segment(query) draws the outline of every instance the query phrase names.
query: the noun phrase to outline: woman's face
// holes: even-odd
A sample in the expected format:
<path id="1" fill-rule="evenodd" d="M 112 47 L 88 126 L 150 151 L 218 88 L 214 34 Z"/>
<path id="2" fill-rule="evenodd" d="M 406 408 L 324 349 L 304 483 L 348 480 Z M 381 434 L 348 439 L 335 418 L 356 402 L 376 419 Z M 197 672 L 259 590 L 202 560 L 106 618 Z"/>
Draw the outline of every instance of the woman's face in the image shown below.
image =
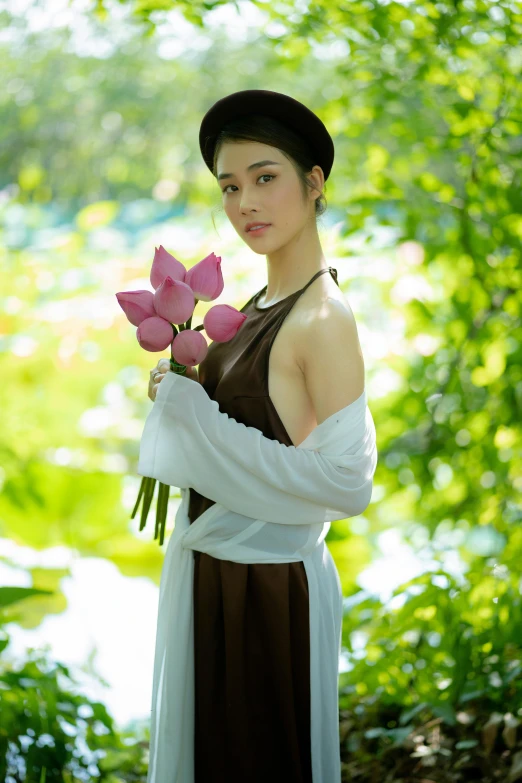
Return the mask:
<path id="1" fill-rule="evenodd" d="M 221 147 L 217 161 L 217 181 L 222 193 L 223 206 L 228 218 L 241 238 L 256 252 L 267 254 L 284 245 L 301 231 L 315 213 L 314 198 L 309 198 L 305 202 L 297 173 L 293 165 L 277 148 L 258 142 L 227 142 Z M 245 231 L 248 223 L 265 223 L 271 225 L 259 233 Z M 264 161 L 273 161 L 260 166 L 254 165 Z"/>

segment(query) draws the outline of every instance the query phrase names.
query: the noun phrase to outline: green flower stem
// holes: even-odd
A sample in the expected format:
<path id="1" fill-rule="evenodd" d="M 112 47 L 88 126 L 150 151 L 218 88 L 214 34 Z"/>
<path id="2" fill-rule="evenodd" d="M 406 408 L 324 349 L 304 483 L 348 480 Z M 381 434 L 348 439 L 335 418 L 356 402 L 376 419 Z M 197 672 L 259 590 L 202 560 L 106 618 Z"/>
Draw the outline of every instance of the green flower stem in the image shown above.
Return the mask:
<path id="1" fill-rule="evenodd" d="M 131 515 L 132 520 L 138 511 L 141 502 L 141 513 L 139 530 L 141 531 L 145 528 L 148 515 L 152 502 L 156 483 L 156 479 L 149 477 L 142 477 L 138 496 Z M 164 541 L 170 486 L 157 481 L 158 489 L 154 535 L 154 540 L 159 539 L 159 546 L 163 545 Z M 182 375 L 186 375 L 187 366 L 177 362 L 172 354 L 172 348 L 171 346 L 170 368 L 172 372 Z M 191 327 L 192 315 L 187 322 L 179 325 L 179 332 Z M 178 330 L 174 324 L 172 324 L 174 335 L 178 334 Z M 199 331 L 205 327 L 201 326 L 196 328 Z"/>
<path id="2" fill-rule="evenodd" d="M 130 518 L 134 519 L 140 504 L 140 502 L 144 493 L 145 483 L 145 477 L 143 477 L 141 482 L 138 496 Z M 140 531 L 142 528 L 140 524 L 140 526 Z"/>
<path id="3" fill-rule="evenodd" d="M 162 483 L 159 483 L 156 523 L 157 521 L 156 529 L 159 530 L 160 536 L 159 544 L 162 545 L 164 540 L 166 519 L 167 514 L 170 486 Z M 157 532 L 154 537 L 157 538 Z"/>
<path id="4" fill-rule="evenodd" d="M 142 506 L 141 521 L 141 530 L 145 525 L 148 514 L 152 500 L 156 483 L 156 479 L 149 477 L 145 477 L 145 488 L 143 502 Z"/>

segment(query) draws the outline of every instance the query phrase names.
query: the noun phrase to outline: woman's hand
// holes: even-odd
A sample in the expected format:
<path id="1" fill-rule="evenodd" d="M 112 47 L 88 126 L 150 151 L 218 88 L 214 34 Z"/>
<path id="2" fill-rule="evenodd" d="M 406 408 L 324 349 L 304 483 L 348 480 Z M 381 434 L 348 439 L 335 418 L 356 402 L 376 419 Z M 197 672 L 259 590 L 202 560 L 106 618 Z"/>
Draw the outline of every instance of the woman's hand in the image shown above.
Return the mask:
<path id="1" fill-rule="evenodd" d="M 170 372 L 170 360 L 162 357 L 158 362 L 155 368 L 150 371 L 148 390 L 148 396 L 154 403 L 159 385 L 159 384 L 165 376 L 167 372 Z M 192 366 L 187 366 L 184 376 L 199 383 L 198 371 L 196 367 Z"/>

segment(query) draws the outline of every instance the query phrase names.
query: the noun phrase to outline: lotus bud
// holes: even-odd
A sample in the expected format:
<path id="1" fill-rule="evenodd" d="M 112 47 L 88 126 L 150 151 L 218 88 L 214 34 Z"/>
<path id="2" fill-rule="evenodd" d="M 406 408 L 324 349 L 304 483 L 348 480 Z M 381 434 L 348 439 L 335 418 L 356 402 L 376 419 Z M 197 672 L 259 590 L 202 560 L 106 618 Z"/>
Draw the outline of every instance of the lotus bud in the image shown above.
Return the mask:
<path id="1" fill-rule="evenodd" d="M 172 342 L 172 354 L 177 363 L 189 366 L 194 366 L 199 364 L 206 357 L 208 350 L 207 342 L 199 330 L 185 329 L 177 334 Z"/>
<path id="2" fill-rule="evenodd" d="M 150 274 L 150 280 L 154 289 L 158 288 L 166 277 L 169 276 L 174 280 L 185 282 L 186 267 L 160 245 L 159 249 L 155 247 L 155 253 Z"/>
<path id="3" fill-rule="evenodd" d="M 203 319 L 204 328 L 209 338 L 216 342 L 227 342 L 233 338 L 243 323 L 248 317 L 246 314 L 242 313 L 235 308 L 227 304 L 220 304 L 214 306 L 208 310 Z"/>
<path id="4" fill-rule="evenodd" d="M 191 268 L 187 270 L 184 282 L 188 284 L 192 289 L 197 300 L 207 301 L 211 301 L 217 298 L 223 290 L 224 284 L 221 268 L 221 257 L 216 256 L 213 252 L 206 257 Z"/>
<path id="5" fill-rule="evenodd" d="M 175 280 L 168 275 L 159 286 L 153 295 L 155 311 L 160 316 L 171 323 L 179 325 L 186 323 L 193 314 L 195 305 L 195 301 L 194 294 L 190 286 L 183 282 Z"/>
<path id="6" fill-rule="evenodd" d="M 173 337 L 173 328 L 171 323 L 164 319 L 158 316 L 152 316 L 142 321 L 136 331 L 136 336 L 141 347 L 148 351 L 152 352 L 163 351 L 172 343 Z"/>
<path id="7" fill-rule="evenodd" d="M 152 316 L 156 315 L 153 298 L 153 292 L 145 290 L 136 290 L 134 291 L 126 291 L 117 293 L 116 297 L 120 306 L 124 312 L 127 318 L 133 325 L 138 326 L 143 320 Z"/>

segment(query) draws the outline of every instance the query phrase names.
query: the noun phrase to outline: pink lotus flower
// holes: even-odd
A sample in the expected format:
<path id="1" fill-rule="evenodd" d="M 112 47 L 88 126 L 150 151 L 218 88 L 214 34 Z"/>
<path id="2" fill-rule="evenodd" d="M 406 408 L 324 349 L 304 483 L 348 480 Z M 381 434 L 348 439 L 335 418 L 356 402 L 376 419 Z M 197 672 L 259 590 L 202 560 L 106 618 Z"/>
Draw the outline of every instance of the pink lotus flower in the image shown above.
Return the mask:
<path id="1" fill-rule="evenodd" d="M 155 290 L 158 288 L 166 277 L 169 276 L 174 280 L 184 282 L 187 271 L 184 265 L 173 256 L 160 245 L 159 249 L 155 247 L 155 253 L 150 274 L 150 281 Z"/>
<path id="2" fill-rule="evenodd" d="M 179 364 L 187 366 L 196 366 L 206 357 L 208 350 L 207 342 L 199 330 L 185 329 L 176 335 L 172 344 L 172 354 L 174 358 Z"/>
<path id="3" fill-rule="evenodd" d="M 121 292 L 116 294 L 117 300 L 124 311 L 128 319 L 133 325 L 138 326 L 143 320 L 156 314 L 154 306 L 153 296 L 152 292 L 145 290 L 137 290 L 135 291 L 129 291 Z"/>
<path id="4" fill-rule="evenodd" d="M 239 311 L 235 308 L 226 304 L 222 304 L 213 306 L 206 314 L 203 319 L 203 323 L 205 330 L 210 338 L 216 342 L 227 342 L 233 338 L 243 323 L 249 317 Z"/>
<path id="5" fill-rule="evenodd" d="M 192 316 L 195 305 L 195 300 L 194 293 L 190 286 L 183 282 L 174 280 L 168 275 L 158 287 L 153 295 L 154 305 L 155 310 L 158 315 L 170 322 L 178 325 L 183 324 Z"/>
<path id="6" fill-rule="evenodd" d="M 224 285 L 221 269 L 221 257 L 217 256 L 212 252 L 210 254 L 187 271 L 185 281 L 192 289 L 197 300 L 207 301 L 211 301 L 217 298 L 222 292 Z"/>
<path id="7" fill-rule="evenodd" d="M 156 352 L 164 350 L 173 342 L 173 327 L 168 321 L 158 316 L 152 316 L 142 321 L 135 332 L 139 343 L 146 351 Z"/>
<path id="8" fill-rule="evenodd" d="M 156 249 L 149 277 L 155 292 L 143 290 L 120 292 L 116 294 L 118 302 L 130 322 L 137 327 L 136 334 L 139 344 L 146 350 L 152 352 L 164 351 L 170 344 L 171 351 L 170 368 L 175 373 L 186 374 L 188 367 L 194 367 L 204 360 L 208 351 L 207 341 L 200 332 L 203 328 L 214 342 L 225 342 L 233 338 L 247 317 L 229 305 L 221 304 L 210 308 L 203 318 L 203 325 L 192 329 L 191 324 L 195 306 L 198 300 L 213 301 L 223 292 L 223 280 L 221 270 L 221 257 L 211 253 L 188 271 L 183 264 L 161 246 Z M 138 497 L 131 516 L 132 520 L 142 502 L 140 530 L 144 528 L 153 497 L 156 480 L 143 476 Z M 155 538 L 160 537 L 159 544 L 163 545 L 169 492 L 169 486 L 160 482 L 156 510 Z"/>

